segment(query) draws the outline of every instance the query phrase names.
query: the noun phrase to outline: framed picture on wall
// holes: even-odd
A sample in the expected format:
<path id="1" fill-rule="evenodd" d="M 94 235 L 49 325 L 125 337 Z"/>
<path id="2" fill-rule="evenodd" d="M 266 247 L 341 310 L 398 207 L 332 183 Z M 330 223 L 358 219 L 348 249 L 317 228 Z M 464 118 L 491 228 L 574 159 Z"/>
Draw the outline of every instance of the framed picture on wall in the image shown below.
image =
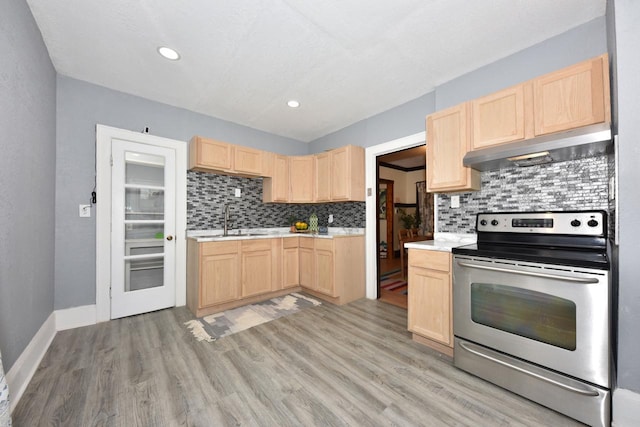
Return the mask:
<path id="1" fill-rule="evenodd" d="M 379 190 L 379 219 L 386 219 L 386 206 L 387 192 L 386 188 Z"/>

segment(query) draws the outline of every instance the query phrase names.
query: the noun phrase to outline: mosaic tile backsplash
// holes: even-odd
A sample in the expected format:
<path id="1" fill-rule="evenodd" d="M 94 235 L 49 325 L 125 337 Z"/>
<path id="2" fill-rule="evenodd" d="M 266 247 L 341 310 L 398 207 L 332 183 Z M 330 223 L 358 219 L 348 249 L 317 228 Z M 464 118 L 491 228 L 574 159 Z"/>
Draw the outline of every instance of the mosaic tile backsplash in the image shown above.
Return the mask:
<path id="1" fill-rule="evenodd" d="M 327 225 L 329 213 L 334 215 L 333 227 L 365 227 L 365 202 L 348 202 L 317 204 L 298 204 L 262 203 L 263 191 L 262 178 L 246 178 L 191 171 L 187 172 L 187 227 L 188 231 L 222 229 L 225 204 L 230 204 L 231 228 L 267 228 L 288 226 L 290 217 L 306 221 L 314 211 L 319 219 L 319 226 Z M 234 197 L 236 188 L 241 189 L 241 197 Z"/>
<path id="2" fill-rule="evenodd" d="M 437 232 L 474 233 L 477 212 L 561 210 L 559 211 L 599 209 L 607 211 L 609 207 L 608 194 L 609 160 L 606 155 L 597 157 L 530 167 L 514 168 L 482 172 L 481 176 L 482 186 L 480 192 L 460 193 L 460 208 L 451 208 L 451 194 L 438 194 L 438 217 Z"/>

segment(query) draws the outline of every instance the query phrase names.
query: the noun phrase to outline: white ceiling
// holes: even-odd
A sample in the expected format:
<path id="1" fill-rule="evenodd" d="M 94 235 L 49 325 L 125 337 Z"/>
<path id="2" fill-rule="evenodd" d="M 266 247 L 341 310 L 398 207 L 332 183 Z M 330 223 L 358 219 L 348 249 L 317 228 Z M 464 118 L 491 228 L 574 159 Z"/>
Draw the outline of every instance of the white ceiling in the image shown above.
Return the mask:
<path id="1" fill-rule="evenodd" d="M 60 74 L 302 141 L 307 142 L 423 95 L 442 83 L 605 14 L 606 0 L 238 0 L 192 0 L 180 2 L 175 0 L 27 0 L 42 34 L 55 68 Z M 161 44 L 175 48 L 182 56 L 181 61 L 173 62 L 161 58 L 156 50 Z M 298 99 L 302 105 L 295 110 L 285 106 L 288 99 Z"/>

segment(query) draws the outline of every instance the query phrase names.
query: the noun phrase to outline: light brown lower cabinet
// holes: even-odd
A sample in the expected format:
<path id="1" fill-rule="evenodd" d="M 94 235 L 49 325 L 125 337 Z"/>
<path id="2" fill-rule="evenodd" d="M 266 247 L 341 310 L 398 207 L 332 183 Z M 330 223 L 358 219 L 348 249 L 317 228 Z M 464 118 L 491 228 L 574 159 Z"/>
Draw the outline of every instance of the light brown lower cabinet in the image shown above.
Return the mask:
<path id="1" fill-rule="evenodd" d="M 304 290 L 315 296 L 339 305 L 349 303 L 365 296 L 365 271 L 364 236 L 337 236 L 331 239 L 318 238 L 314 239 L 300 239 L 300 283 Z"/>
<path id="2" fill-rule="evenodd" d="M 414 340 L 431 347 L 450 356 L 453 354 L 452 305 L 452 276 L 451 272 L 452 256 L 449 252 L 434 251 L 417 249 L 409 249 L 408 272 L 408 330 L 412 332 Z"/>
<path id="3" fill-rule="evenodd" d="M 282 265 L 283 269 L 282 274 L 282 284 L 283 288 L 288 288 L 295 287 L 300 285 L 299 238 L 297 237 L 293 237 L 291 238 L 286 238 L 282 239 L 283 251 L 283 261 Z"/>
<path id="4" fill-rule="evenodd" d="M 199 317 L 301 290 L 336 304 L 344 304 L 365 296 L 365 275 L 364 236 L 340 236 L 329 239 L 296 236 L 283 238 L 206 242 L 199 243 L 189 238 L 187 249 L 187 307 Z"/>

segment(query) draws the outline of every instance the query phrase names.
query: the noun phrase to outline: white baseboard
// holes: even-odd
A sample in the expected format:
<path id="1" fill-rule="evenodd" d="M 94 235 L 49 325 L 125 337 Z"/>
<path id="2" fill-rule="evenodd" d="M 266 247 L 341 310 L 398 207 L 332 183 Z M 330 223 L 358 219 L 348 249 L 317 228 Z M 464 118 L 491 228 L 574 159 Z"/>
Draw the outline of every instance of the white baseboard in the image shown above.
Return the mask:
<path id="1" fill-rule="evenodd" d="M 7 381 L 10 393 L 10 411 L 12 411 L 18 403 L 51 343 L 56 333 L 56 319 L 55 312 L 52 312 L 43 324 L 22 353 L 14 363 L 6 376 Z"/>
<path id="2" fill-rule="evenodd" d="M 56 323 L 56 330 L 59 331 L 81 327 L 96 324 L 96 317 L 97 315 L 96 304 L 76 307 L 67 309 L 57 310 L 55 311 Z"/>
<path id="3" fill-rule="evenodd" d="M 8 372 L 6 377 L 10 393 L 10 412 L 14 409 L 22 396 L 56 334 L 59 331 L 95 324 L 96 322 L 96 305 L 89 305 L 54 311 L 46 320 Z"/>
<path id="4" fill-rule="evenodd" d="M 640 394 L 630 390 L 620 388 L 613 390 L 612 407 L 612 426 L 619 427 L 623 427 L 640 426 Z"/>

